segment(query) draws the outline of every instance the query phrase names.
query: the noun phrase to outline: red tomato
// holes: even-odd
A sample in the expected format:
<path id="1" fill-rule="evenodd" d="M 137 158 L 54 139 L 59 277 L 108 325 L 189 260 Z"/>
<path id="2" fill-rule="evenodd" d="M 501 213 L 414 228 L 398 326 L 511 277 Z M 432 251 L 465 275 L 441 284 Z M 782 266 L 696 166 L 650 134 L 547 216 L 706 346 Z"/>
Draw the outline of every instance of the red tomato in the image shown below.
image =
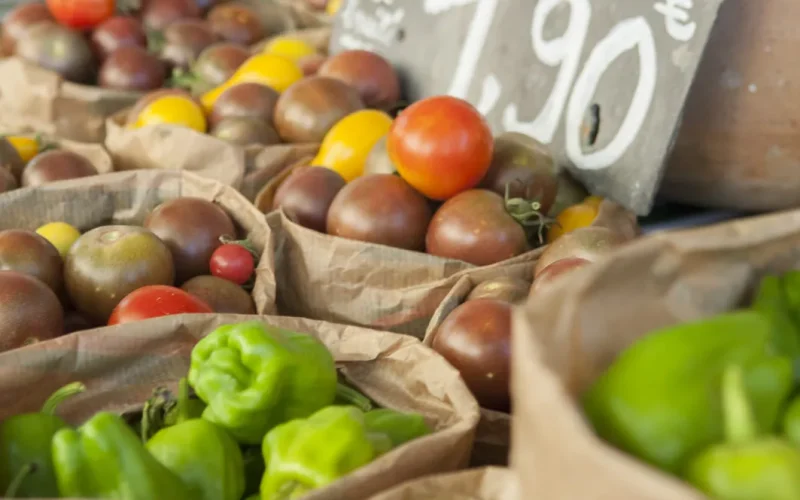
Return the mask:
<path id="1" fill-rule="evenodd" d="M 128 294 L 116 307 L 111 314 L 108 325 L 113 325 L 143 320 L 157 317 L 187 313 L 213 313 L 212 308 L 200 299 L 178 288 L 162 285 L 151 285 L 142 287 Z"/>
<path id="2" fill-rule="evenodd" d="M 394 121 L 387 138 L 388 153 L 402 178 L 424 195 L 435 200 L 444 200 L 474 187 L 482 180 L 491 163 L 494 143 L 491 131 L 483 116 L 466 101 L 448 96 L 438 96 L 422 100 L 405 109 Z"/>
<path id="3" fill-rule="evenodd" d="M 242 285 L 248 281 L 252 275 L 254 271 L 255 264 L 253 256 L 250 251 L 241 245 L 234 243 L 230 243 L 219 246 L 213 253 L 210 259 L 210 270 L 212 275 Z"/>
<path id="4" fill-rule="evenodd" d="M 46 0 L 47 5 L 53 17 L 61 24 L 71 28 L 83 30 L 93 28 L 108 19 L 114 16 L 115 12 L 115 0 Z"/>

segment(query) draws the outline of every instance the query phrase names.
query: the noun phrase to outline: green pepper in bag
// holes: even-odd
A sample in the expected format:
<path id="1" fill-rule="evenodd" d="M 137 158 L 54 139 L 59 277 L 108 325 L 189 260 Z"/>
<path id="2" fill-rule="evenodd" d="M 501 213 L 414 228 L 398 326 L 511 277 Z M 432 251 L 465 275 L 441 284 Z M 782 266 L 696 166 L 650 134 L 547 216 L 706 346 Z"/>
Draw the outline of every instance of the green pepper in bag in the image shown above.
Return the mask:
<path id="1" fill-rule="evenodd" d="M 354 406 L 328 406 L 308 418 L 294 420 L 275 427 L 265 437 L 262 448 L 266 469 L 261 485 L 261 500 L 281 500 L 300 497 L 312 490 L 326 486 L 356 469 L 369 463 L 392 447 L 391 441 L 385 433 L 371 433 L 365 422 L 364 413 Z"/>
<path id="2" fill-rule="evenodd" d="M 761 313 L 772 322 L 774 329 L 773 341 L 777 351 L 791 358 L 794 363 L 795 381 L 800 383 L 800 272 L 793 271 L 780 276 L 768 276 L 762 279 L 750 309 Z"/>
<path id="3" fill-rule="evenodd" d="M 51 455 L 51 440 L 58 431 L 68 427 L 67 423 L 55 414 L 57 407 L 66 399 L 84 391 L 86 387 L 81 382 L 75 382 L 65 386 L 58 390 L 46 400 L 40 412 L 17 415 L 8 418 L 0 424 L 0 496 L 11 498 L 46 498 L 59 496 Z"/>
<path id="4" fill-rule="evenodd" d="M 245 444 L 259 444 L 270 428 L 289 420 L 306 417 L 333 402 L 337 392 L 337 374 L 333 358 L 324 345 L 312 336 L 268 326 L 257 321 L 221 326 L 199 341 L 192 352 L 188 379 L 197 394 L 207 405 L 202 417 L 226 429 L 238 442 Z"/>
<path id="5" fill-rule="evenodd" d="M 163 465 L 183 480 L 190 489 L 193 498 L 203 500 L 240 500 L 245 491 L 245 473 L 242 453 L 236 441 L 223 430 L 209 421 L 199 418 L 189 419 L 190 410 L 188 382 L 184 378 L 180 384 L 177 406 L 177 423 L 159 430 L 146 444 L 147 450 Z"/>
<path id="6" fill-rule="evenodd" d="M 150 500 L 160 498 L 174 500 L 195 500 L 194 496 L 180 478 L 156 460 L 145 448 L 139 438 L 120 416 L 102 411 L 96 414 L 77 430 L 63 429 L 57 432 L 52 441 L 52 457 L 60 496 L 76 498 L 104 498 L 124 500 Z"/>
<path id="7" fill-rule="evenodd" d="M 584 410 L 597 433 L 608 442 L 665 470 L 678 474 L 683 470 L 689 458 L 708 446 L 723 439 L 722 414 L 719 395 L 722 373 L 727 366 L 734 364 L 742 367 L 747 392 L 754 404 L 758 428 L 765 431 L 774 429 L 783 405 L 791 391 L 793 379 L 792 360 L 780 354 L 775 342 L 773 324 L 761 314 L 750 310 L 726 314 L 693 323 L 669 327 L 643 337 L 623 352 L 583 396 Z"/>
<path id="8" fill-rule="evenodd" d="M 744 386 L 743 371 L 739 366 L 729 366 L 724 373 L 722 384 L 722 395 L 726 442 L 708 448 L 690 462 L 686 476 L 687 480 L 712 498 L 719 500 L 800 500 L 800 450 L 785 440 L 774 436 L 758 436 L 758 432 Z"/>
<path id="9" fill-rule="evenodd" d="M 800 395 L 792 399 L 786 408 L 783 418 L 782 427 L 783 425 L 783 432 L 787 439 L 795 445 L 800 447 Z"/>
<path id="10" fill-rule="evenodd" d="M 404 413 L 389 409 L 382 409 L 370 410 L 364 414 L 365 424 L 370 432 L 375 432 L 382 433 L 388 436 L 391 441 L 393 448 L 412 440 L 431 433 L 431 429 L 425 421 L 423 416 L 415 413 Z"/>

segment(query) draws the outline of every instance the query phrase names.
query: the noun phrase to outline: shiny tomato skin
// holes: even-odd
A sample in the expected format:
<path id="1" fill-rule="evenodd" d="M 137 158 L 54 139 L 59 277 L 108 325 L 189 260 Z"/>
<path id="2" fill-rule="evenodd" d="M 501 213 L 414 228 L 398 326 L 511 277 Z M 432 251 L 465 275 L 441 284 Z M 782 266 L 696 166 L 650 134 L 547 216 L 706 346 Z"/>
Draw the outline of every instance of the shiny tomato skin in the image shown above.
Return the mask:
<path id="1" fill-rule="evenodd" d="M 248 281 L 252 275 L 254 271 L 255 264 L 253 256 L 246 248 L 241 245 L 233 243 L 228 243 L 217 248 L 213 253 L 210 259 L 210 269 L 211 275 L 242 285 Z"/>
<path id="2" fill-rule="evenodd" d="M 140 288 L 127 295 L 116 307 L 112 313 L 108 322 L 109 326 L 165 316 L 188 313 L 213 313 L 212 308 L 201 300 L 178 288 L 164 285 L 152 285 Z"/>
<path id="3" fill-rule="evenodd" d="M 81 30 L 87 30 L 95 27 L 114 16 L 116 4 L 115 0 L 46 0 L 47 5 L 54 18 L 61 24 L 68 27 Z"/>
<path id="4" fill-rule="evenodd" d="M 401 177 L 422 194 L 435 200 L 446 200 L 459 193 L 474 187 L 482 180 L 491 163 L 494 144 L 492 133 L 485 119 L 474 107 L 464 100 L 448 96 L 436 96 L 418 102 L 405 109 L 394 121 L 387 138 L 387 150 Z"/>

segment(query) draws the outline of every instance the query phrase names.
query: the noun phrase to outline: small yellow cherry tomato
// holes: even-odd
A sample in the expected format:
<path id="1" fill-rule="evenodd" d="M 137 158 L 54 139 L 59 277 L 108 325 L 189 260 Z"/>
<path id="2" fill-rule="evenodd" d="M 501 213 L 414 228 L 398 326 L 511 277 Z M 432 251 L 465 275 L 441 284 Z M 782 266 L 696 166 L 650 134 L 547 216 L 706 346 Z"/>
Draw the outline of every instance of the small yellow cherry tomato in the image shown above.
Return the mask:
<path id="1" fill-rule="evenodd" d="M 316 49 L 308 43 L 303 40 L 289 36 L 283 36 L 274 39 L 267 44 L 264 49 L 264 53 L 272 54 L 285 57 L 295 62 L 297 62 L 306 57 L 317 54 Z"/>
<path id="2" fill-rule="evenodd" d="M 567 208 L 556 217 L 556 223 L 549 228 L 547 235 L 547 242 L 552 243 L 565 234 L 569 233 L 577 229 L 589 226 L 594 221 L 598 214 L 598 207 L 584 203 L 580 203 Z"/>
<path id="3" fill-rule="evenodd" d="M 152 125 L 165 124 L 183 126 L 202 133 L 206 133 L 207 125 L 205 116 L 200 106 L 195 102 L 183 96 L 167 95 L 167 96 L 156 99 L 142 110 L 136 119 L 133 128 L 140 128 Z"/>
<path id="4" fill-rule="evenodd" d="M 326 13 L 331 16 L 333 16 L 340 10 L 344 0 L 329 0 L 326 6 Z"/>
<path id="5" fill-rule="evenodd" d="M 39 227 L 35 232 L 50 242 L 58 251 L 60 255 L 64 258 L 71 247 L 81 234 L 76 228 L 64 222 L 52 222 Z"/>
<path id="6" fill-rule="evenodd" d="M 324 137 L 317 155 L 311 165 L 323 166 L 338 172 L 348 182 L 362 175 L 368 155 L 377 142 L 388 133 L 393 120 L 388 114 L 382 111 L 366 109 L 354 112 L 344 117 L 332 127 Z"/>
<path id="7" fill-rule="evenodd" d="M 35 137 L 25 136 L 7 136 L 6 139 L 16 150 L 22 160 L 26 163 L 29 161 L 39 153 L 39 142 Z"/>

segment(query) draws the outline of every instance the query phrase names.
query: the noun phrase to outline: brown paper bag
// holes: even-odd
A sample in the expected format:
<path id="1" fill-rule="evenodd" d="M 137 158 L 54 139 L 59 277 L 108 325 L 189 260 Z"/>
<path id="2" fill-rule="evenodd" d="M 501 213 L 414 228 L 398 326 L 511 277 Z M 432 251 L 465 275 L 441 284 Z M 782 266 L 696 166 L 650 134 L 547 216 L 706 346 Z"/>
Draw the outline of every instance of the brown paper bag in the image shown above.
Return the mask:
<path id="1" fill-rule="evenodd" d="M 247 159 L 247 167 L 244 179 L 240 190 L 249 200 L 256 200 L 268 184 L 273 186 L 268 190 L 273 194 L 279 183 L 274 181 L 282 181 L 291 171 L 295 166 L 309 163 L 315 156 L 319 148 L 319 144 L 309 143 L 307 144 L 283 144 L 264 147 L 256 145 L 249 146 L 245 148 Z M 256 204 L 259 209 L 266 213 L 271 209 L 264 210 L 260 205 Z M 271 208 L 271 197 L 267 206 Z"/>
<path id="2" fill-rule="evenodd" d="M 131 105 L 140 97 L 142 93 L 119 91 L 84 85 L 80 85 L 65 81 L 55 73 L 25 62 L 18 58 L 0 59 L 0 115 L 4 125 L 10 125 L 14 131 L 37 132 L 81 142 L 102 142 L 105 135 L 105 118 Z"/>
<path id="3" fill-rule="evenodd" d="M 87 159 L 95 168 L 99 174 L 111 173 L 114 169 L 112 160 L 110 156 L 103 146 L 99 144 L 85 143 L 57 138 L 51 138 L 40 134 L 38 138 L 41 145 L 70 151 L 80 155 Z M 15 132 L 5 132 L 1 135 L 33 135 L 25 133 L 19 134 Z"/>
<path id="4" fill-rule="evenodd" d="M 324 26 L 330 26 L 334 19 L 325 12 L 311 8 L 306 0 L 277 0 L 277 3 L 288 8 L 299 28 L 310 28 Z"/>
<path id="5" fill-rule="evenodd" d="M 256 270 L 256 280 L 252 294 L 258 313 L 273 313 L 275 309 L 275 283 L 271 233 L 262 215 L 243 197 L 232 188 L 187 172 L 162 170 L 120 172 L 55 183 L 35 188 L 23 188 L 3 194 L 0 198 L 0 230 L 16 228 L 32 230 L 48 222 L 64 221 L 84 231 L 106 224 L 141 224 L 149 212 L 162 202 L 180 197 L 199 197 L 219 204 L 240 228 L 240 236 L 246 236 L 262 254 Z"/>
<path id="6" fill-rule="evenodd" d="M 494 467 L 487 467 L 446 474 L 430 476 L 407 482 L 380 494 L 373 496 L 368 500 L 514 500 L 518 498 L 517 491 L 517 479 L 513 472 L 509 469 Z"/>
<path id="7" fill-rule="evenodd" d="M 510 437 L 511 415 L 507 413 L 481 408 L 481 417 L 476 431 L 475 442 L 470 461 L 471 466 L 498 465 L 507 465 L 510 445 Z M 468 275 L 459 279 L 435 311 L 425 333 L 423 341 L 425 345 L 431 346 L 440 325 L 453 310 L 463 303 L 471 291 L 481 282 Z M 505 270 L 496 277 L 509 276 L 532 282 L 534 261 L 526 261 L 514 265 Z M 490 280 L 493 276 L 487 276 L 483 281 Z"/>
<path id="8" fill-rule="evenodd" d="M 354 500 L 363 499 L 402 482 L 428 474 L 455 470 L 466 464 L 478 415 L 477 405 L 458 374 L 446 361 L 411 337 L 296 318 L 260 317 L 266 323 L 315 335 L 329 348 L 346 379 L 381 406 L 421 413 L 435 430 L 433 434 L 407 443 L 329 486 L 302 497 L 308 500 Z M 172 387 L 187 373 L 190 353 L 196 341 L 220 325 L 252 320 L 254 316 L 216 315 L 180 315 L 81 332 L 36 345 L 0 354 L 0 420 L 14 414 L 35 410 L 56 389 L 72 381 L 83 381 L 89 390 L 63 403 L 60 414 L 75 425 L 100 410 L 123 412 L 139 408 L 156 386 L 165 385 Z"/>
<path id="9" fill-rule="evenodd" d="M 111 155 L 118 170 L 159 169 L 186 170 L 237 188 L 241 185 L 245 170 L 245 153 L 241 147 L 182 126 L 156 125 L 135 129 L 126 128 L 124 124 L 129 110 L 125 109 L 108 118 L 106 126 L 107 133 L 104 145 Z"/>
<path id="10" fill-rule="evenodd" d="M 272 213 L 267 218 L 276 236 L 276 277 L 279 291 L 278 307 L 282 314 L 364 326 L 422 337 L 437 307 L 460 278 L 467 275 L 477 282 L 501 275 L 513 276 L 518 270 L 518 265 L 532 265 L 547 248 L 540 248 L 492 266 L 477 267 L 465 262 L 409 251 L 330 236 L 307 229 L 292 222 L 281 213 Z M 634 235 L 635 217 L 610 202 L 605 202 L 597 221 L 615 231 L 623 231 L 627 235 Z"/>
<path id="11" fill-rule="evenodd" d="M 656 234 L 629 245 L 606 258 L 563 278 L 544 293 L 531 297 L 525 307 L 515 310 L 513 329 L 512 391 L 515 419 L 512 434 L 512 464 L 520 478 L 523 497 L 572 500 L 578 498 L 609 499 L 634 498 L 644 500 L 695 500 L 703 497 L 688 486 L 607 445 L 591 432 L 576 404 L 577 398 L 613 361 L 616 356 L 637 339 L 653 330 L 718 314 L 745 304 L 748 294 L 763 276 L 800 267 L 800 210 L 747 219 L 694 230 Z"/>

